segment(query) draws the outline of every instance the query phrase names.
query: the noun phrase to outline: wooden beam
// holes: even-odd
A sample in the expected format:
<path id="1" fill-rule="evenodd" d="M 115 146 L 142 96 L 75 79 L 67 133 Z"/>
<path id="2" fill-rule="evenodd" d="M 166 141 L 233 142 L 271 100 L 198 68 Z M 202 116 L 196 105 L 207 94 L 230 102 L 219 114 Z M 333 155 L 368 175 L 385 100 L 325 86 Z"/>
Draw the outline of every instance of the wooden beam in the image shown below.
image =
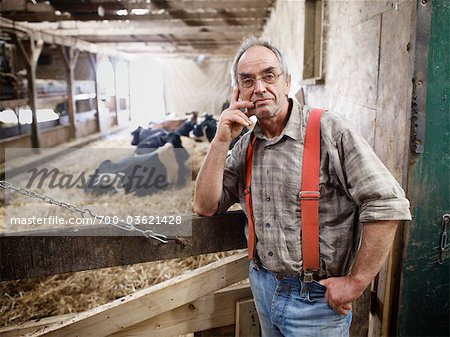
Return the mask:
<path id="1" fill-rule="evenodd" d="M 122 331 L 118 332 L 110 336 L 140 336 L 144 337 L 149 336 L 170 337 L 230 325 L 235 324 L 236 306 L 236 302 L 251 295 L 250 285 L 246 284 L 230 287 L 220 290 L 177 308 L 159 315 Z"/>
<path id="2" fill-rule="evenodd" d="M 212 27 L 217 26 L 221 27 L 226 26 L 238 28 L 241 26 L 262 26 L 266 18 L 255 15 L 250 17 L 242 18 L 232 18 L 239 22 L 232 23 L 226 22 L 230 17 L 217 17 L 217 19 L 203 19 L 201 24 L 195 24 L 196 20 L 190 23 L 190 20 L 172 19 L 162 20 L 135 20 L 131 21 L 123 20 L 95 21 L 79 21 L 49 22 L 25 22 L 21 24 L 30 29 L 48 32 L 58 34 L 58 31 L 62 33 L 67 30 L 86 29 L 103 29 L 107 28 L 124 29 L 140 29 L 169 29 L 175 27 Z"/>
<path id="3" fill-rule="evenodd" d="M 60 322 L 38 329 L 34 333 L 30 333 L 29 337 L 48 336 L 71 336 L 98 337 L 105 336 L 122 331 L 144 321 L 193 301 L 210 293 L 235 283 L 248 277 L 248 261 L 245 251 L 210 264 L 148 288 L 131 294 L 109 303 L 82 313 L 74 315 Z"/>
<path id="4" fill-rule="evenodd" d="M 111 36 L 130 35 L 140 35 L 145 36 L 149 35 L 170 34 L 200 34 L 210 32 L 223 33 L 225 37 L 232 35 L 243 35 L 247 33 L 254 33 L 258 32 L 262 29 L 262 25 L 234 26 L 225 26 L 226 30 L 224 32 L 224 26 L 175 26 L 165 27 L 157 26 L 150 29 L 147 27 L 136 27 L 132 26 L 124 27 L 117 23 L 108 23 L 110 24 L 98 25 L 90 25 L 87 27 L 52 30 L 51 33 L 60 36 L 83 36 L 87 35 L 94 36 L 113 35 Z"/>
<path id="5" fill-rule="evenodd" d="M 108 55 L 112 55 L 126 59 L 131 58 L 128 54 L 103 47 L 100 47 L 92 43 L 75 38 L 66 36 L 58 36 L 49 32 L 45 32 L 37 30 L 24 23 L 14 22 L 5 18 L 0 16 L 0 27 L 6 31 L 10 31 L 17 33 L 24 34 L 32 38 L 36 41 L 41 40 L 46 43 L 56 45 L 60 45 L 74 48 L 81 51 L 86 51 L 94 53 L 98 53 Z"/>
<path id="6" fill-rule="evenodd" d="M 92 269 L 116 266 L 181 257 L 238 249 L 246 247 L 246 240 L 244 235 L 245 215 L 241 210 L 211 217 L 192 216 L 192 236 L 170 241 L 165 244 L 109 226 L 85 226 L 72 229 L 29 232 L 29 236 L 12 236 L 0 235 L 0 281 L 25 278 Z M 190 226 L 190 217 L 184 217 L 181 226 Z"/>
<path id="7" fill-rule="evenodd" d="M 89 53 L 89 57 L 90 63 L 94 73 L 95 93 L 95 110 L 97 111 L 96 116 L 97 128 L 98 132 L 102 132 L 100 113 L 100 106 L 99 89 L 98 72 L 98 68 L 97 55 Z"/>
<path id="8" fill-rule="evenodd" d="M 129 4 L 129 3 L 125 1 L 119 2 L 111 0 L 109 1 L 104 1 L 97 3 L 65 1 L 54 6 L 61 11 L 78 12 L 86 12 L 97 11 L 98 6 L 100 5 L 106 9 L 104 10 L 135 9 L 147 9 L 157 11 L 162 9 L 171 10 L 200 10 L 204 11 L 214 9 L 238 9 L 247 10 L 253 8 L 266 8 L 271 6 L 275 2 L 272 0 L 228 0 L 224 1 L 210 0 L 204 0 L 200 1 L 196 0 L 176 1 L 170 1 L 165 4 L 161 4 L 156 1 L 152 1 L 148 3 L 144 1 L 135 1 Z"/>
<path id="9" fill-rule="evenodd" d="M 74 49 L 70 47 L 60 46 L 61 54 L 62 54 L 66 69 L 67 92 L 68 98 L 68 104 L 70 127 L 70 138 L 73 139 L 76 137 L 76 120 L 75 116 L 76 112 L 75 93 L 75 88 L 74 84 L 75 78 L 74 74 L 79 55 L 79 51 Z"/>
<path id="10" fill-rule="evenodd" d="M 6 17 L 15 21 L 40 22 L 46 21 L 49 22 L 74 21 L 99 21 L 104 20 L 113 21 L 126 20 L 134 22 L 141 21 L 152 21 L 161 22 L 165 20 L 190 22 L 194 24 L 197 22 L 203 22 L 206 20 L 210 22 L 218 21 L 223 22 L 227 17 L 220 13 L 193 13 L 185 12 L 174 17 L 169 11 L 162 14 L 130 15 L 124 15 L 120 16 L 114 13 L 110 13 L 100 16 L 95 12 L 79 12 L 72 16 L 62 15 L 57 15 L 53 12 L 16 12 L 4 14 Z M 265 19 L 268 13 L 267 8 L 258 8 L 244 11 L 224 12 L 231 15 L 236 19 L 244 23 L 248 20 L 259 19 Z"/>
<path id="11" fill-rule="evenodd" d="M 0 328 L 0 337 L 16 337 L 23 336 L 44 326 L 62 321 L 72 316 L 74 314 L 64 314 L 66 315 L 61 315 L 39 319 L 34 320 L 14 325 L 9 325 L 5 327 Z"/>
<path id="12" fill-rule="evenodd" d="M 171 337 L 177 335 L 229 325 L 234 324 L 235 320 L 235 303 L 241 299 L 252 296 L 249 283 L 238 285 L 234 285 L 217 291 L 174 309 L 156 316 L 110 336 L 146 336 Z M 0 329 L 0 336 L 5 337 L 18 337 L 32 332 L 49 325 L 64 321 L 74 315 L 72 314 L 66 314 L 64 315 L 49 317 L 15 325 L 7 326 Z"/>
<path id="13" fill-rule="evenodd" d="M 32 113 L 31 135 L 32 145 L 35 149 L 40 147 L 40 133 L 38 121 L 37 116 L 37 106 L 38 100 L 37 101 L 36 79 L 36 69 L 38 60 L 44 44 L 44 41 L 41 39 L 34 39 L 31 35 L 28 41 L 28 48 L 24 46 L 24 40 L 17 37 L 15 39 L 23 56 L 26 61 L 27 67 L 27 73 L 28 91 L 29 103 Z"/>

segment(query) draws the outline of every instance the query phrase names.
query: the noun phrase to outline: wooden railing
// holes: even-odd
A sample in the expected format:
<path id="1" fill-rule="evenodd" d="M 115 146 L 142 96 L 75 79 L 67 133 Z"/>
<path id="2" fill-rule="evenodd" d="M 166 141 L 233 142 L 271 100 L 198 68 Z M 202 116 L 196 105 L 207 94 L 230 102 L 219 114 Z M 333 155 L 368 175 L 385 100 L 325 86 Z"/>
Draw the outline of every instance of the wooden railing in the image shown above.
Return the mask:
<path id="1" fill-rule="evenodd" d="M 259 336 L 259 322 L 248 282 L 234 285 L 248 277 L 248 265 L 247 252 L 243 251 L 161 283 L 139 291 L 93 309 L 80 313 L 52 317 L 6 327 L 0 329 L 0 337 L 24 336 L 149 336 L 168 337 L 195 332 L 195 336 L 212 336 L 220 330 L 227 335 L 246 336 Z M 115 266 L 245 248 L 246 242 L 244 234 L 245 216 L 242 210 L 212 217 L 185 217 L 181 226 L 192 225 L 192 236 L 180 237 L 165 244 L 141 235 L 134 235 L 110 226 L 87 226 L 68 229 L 43 230 L 25 233 L 19 236 L 7 235 L 0 236 L 0 277 L 2 281 Z"/>
<path id="2" fill-rule="evenodd" d="M 122 230 L 106 225 L 98 225 L 78 227 L 70 229 L 43 230 L 25 233 L 20 236 L 0 235 L 0 281 L 26 278 L 123 265 L 210 253 L 246 248 L 246 242 L 244 234 L 245 216 L 242 211 L 235 211 L 211 217 L 201 217 L 195 216 L 183 218 L 181 226 L 189 226 L 192 220 L 192 236 L 181 237 L 177 240 L 171 240 L 166 244 L 145 237 L 141 235 L 130 234 Z"/>

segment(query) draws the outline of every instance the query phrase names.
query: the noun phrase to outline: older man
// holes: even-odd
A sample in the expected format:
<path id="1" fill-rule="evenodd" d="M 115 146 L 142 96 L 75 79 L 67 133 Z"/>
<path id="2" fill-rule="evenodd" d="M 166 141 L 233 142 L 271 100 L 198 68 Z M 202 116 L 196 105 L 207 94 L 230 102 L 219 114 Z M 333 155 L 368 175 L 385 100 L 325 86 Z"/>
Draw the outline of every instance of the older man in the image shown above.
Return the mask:
<path id="1" fill-rule="evenodd" d="M 320 119 L 320 157 L 318 187 L 320 193 L 318 211 L 318 268 L 310 271 L 304 269 L 306 252 L 301 250 L 312 240 L 305 238 L 306 226 L 302 229 L 303 216 L 300 201 L 302 168 L 313 163 L 303 163 L 305 132 L 311 111 L 288 97 L 291 79 L 283 56 L 278 49 L 266 41 L 252 37 L 244 41 L 237 53 L 232 68 L 233 90 L 230 105 L 221 115 L 216 135 L 197 178 L 194 209 L 198 214 L 208 216 L 226 211 L 233 203 L 241 202 L 249 220 L 250 282 L 262 328 L 263 336 L 348 336 L 351 319 L 351 303 L 359 297 L 377 274 L 392 244 L 398 221 L 410 219 L 409 204 L 402 189 L 361 136 L 338 114 L 326 111 Z M 257 117 L 257 123 L 254 129 L 239 140 L 228 156 L 228 148 L 231 141 L 239 135 L 244 127 L 249 126 L 252 114 Z"/>

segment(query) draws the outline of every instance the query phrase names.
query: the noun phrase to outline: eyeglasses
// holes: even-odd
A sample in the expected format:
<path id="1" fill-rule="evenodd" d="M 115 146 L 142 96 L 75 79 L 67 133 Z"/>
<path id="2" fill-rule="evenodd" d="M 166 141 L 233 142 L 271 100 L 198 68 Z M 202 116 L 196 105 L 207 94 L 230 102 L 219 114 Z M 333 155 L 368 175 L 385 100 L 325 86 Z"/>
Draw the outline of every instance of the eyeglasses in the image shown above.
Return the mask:
<path id="1" fill-rule="evenodd" d="M 270 72 L 263 74 L 260 78 L 256 77 L 257 78 L 247 77 L 243 78 L 239 80 L 238 79 L 238 84 L 241 88 L 248 89 L 253 88 L 255 85 L 257 80 L 260 79 L 266 84 L 273 84 L 277 82 L 279 78 L 283 73 L 283 72 L 277 74 Z"/>

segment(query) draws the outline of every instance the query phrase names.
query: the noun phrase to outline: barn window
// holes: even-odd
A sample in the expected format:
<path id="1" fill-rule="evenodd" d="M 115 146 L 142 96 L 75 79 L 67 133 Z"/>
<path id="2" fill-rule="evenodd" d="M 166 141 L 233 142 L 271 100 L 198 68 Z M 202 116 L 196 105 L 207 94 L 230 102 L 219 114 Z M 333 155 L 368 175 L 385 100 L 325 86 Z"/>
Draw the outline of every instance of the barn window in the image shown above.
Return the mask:
<path id="1" fill-rule="evenodd" d="M 322 70 L 322 58 L 323 48 L 322 44 L 323 32 L 323 0 L 305 0 L 305 18 L 304 22 L 305 26 L 304 33 L 304 50 L 303 73 L 303 84 L 316 84 L 323 81 Z"/>

